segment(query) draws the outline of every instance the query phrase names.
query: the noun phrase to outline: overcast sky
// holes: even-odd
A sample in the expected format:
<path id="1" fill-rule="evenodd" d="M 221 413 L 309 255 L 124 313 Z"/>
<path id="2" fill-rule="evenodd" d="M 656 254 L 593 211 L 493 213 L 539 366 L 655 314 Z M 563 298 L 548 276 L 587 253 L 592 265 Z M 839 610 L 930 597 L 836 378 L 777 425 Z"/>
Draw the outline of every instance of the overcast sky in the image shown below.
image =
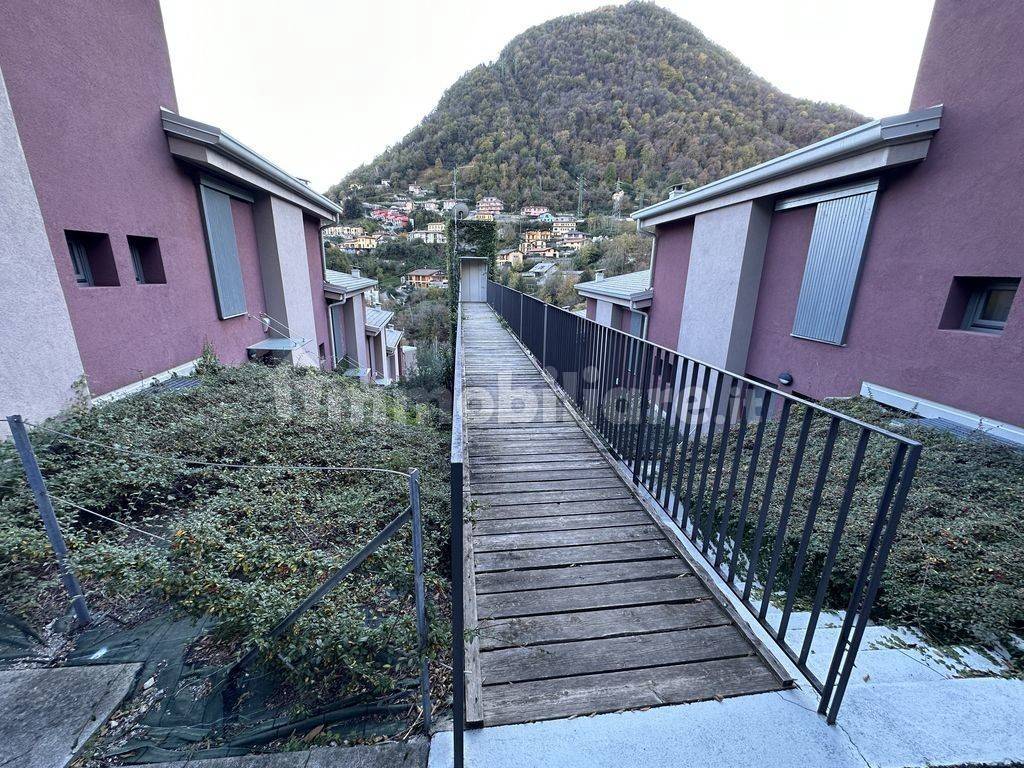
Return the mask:
<path id="1" fill-rule="evenodd" d="M 610 4 L 599 0 L 520 0 L 482 4 L 452 0 L 365 2 L 318 0 L 161 0 L 179 106 L 184 115 L 217 125 L 295 175 L 309 179 L 320 192 L 406 134 L 435 106 L 445 89 L 473 65 L 494 60 L 511 38 L 527 28 L 554 17 Z M 908 106 L 933 0 L 659 0 L 659 4 L 695 24 L 712 40 L 730 50 L 758 74 L 794 96 L 842 103 L 872 117 L 903 112 Z"/>

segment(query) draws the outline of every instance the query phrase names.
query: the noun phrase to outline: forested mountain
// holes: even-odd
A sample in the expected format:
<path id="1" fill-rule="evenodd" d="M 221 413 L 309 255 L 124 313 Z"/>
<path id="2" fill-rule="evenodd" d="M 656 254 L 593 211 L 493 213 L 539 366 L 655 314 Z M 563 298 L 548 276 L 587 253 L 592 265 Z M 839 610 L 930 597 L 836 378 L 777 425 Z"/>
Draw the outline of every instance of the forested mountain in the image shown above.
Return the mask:
<path id="1" fill-rule="evenodd" d="M 475 67 L 447 90 L 434 110 L 408 135 L 369 164 L 358 168 L 328 193 L 337 200 L 354 183 L 369 185 L 384 177 L 397 186 L 418 182 L 450 195 L 451 169 L 459 165 L 459 196 L 496 194 L 512 207 L 531 201 L 567 210 L 576 207 L 576 177 L 583 175 L 588 209 L 609 210 L 612 194 L 621 186 L 629 196 L 622 209 L 663 196 L 672 184 L 697 186 L 859 124 L 865 119 L 847 108 L 790 97 L 753 73 L 732 54 L 708 40 L 697 28 L 668 11 L 648 3 L 636 2 L 555 19 L 530 29 L 510 41 L 494 63 Z"/>

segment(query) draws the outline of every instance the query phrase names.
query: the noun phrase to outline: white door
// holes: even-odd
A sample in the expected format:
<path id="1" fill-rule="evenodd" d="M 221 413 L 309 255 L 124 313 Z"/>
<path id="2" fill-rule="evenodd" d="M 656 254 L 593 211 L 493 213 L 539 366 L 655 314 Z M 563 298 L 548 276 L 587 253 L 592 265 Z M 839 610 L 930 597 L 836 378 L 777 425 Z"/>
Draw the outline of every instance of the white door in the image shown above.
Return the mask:
<path id="1" fill-rule="evenodd" d="M 460 287 L 460 301 L 465 302 L 484 302 L 486 298 L 486 261 L 482 259 L 475 259 L 463 258 L 461 262 Z"/>

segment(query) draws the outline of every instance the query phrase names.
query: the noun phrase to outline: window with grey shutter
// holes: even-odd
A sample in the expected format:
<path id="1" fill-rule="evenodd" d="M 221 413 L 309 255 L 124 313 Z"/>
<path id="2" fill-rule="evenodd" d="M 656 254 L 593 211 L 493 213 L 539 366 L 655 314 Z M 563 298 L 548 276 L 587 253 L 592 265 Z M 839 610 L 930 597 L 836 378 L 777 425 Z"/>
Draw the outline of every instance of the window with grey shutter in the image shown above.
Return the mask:
<path id="1" fill-rule="evenodd" d="M 810 202 L 817 201 L 813 228 L 792 331 L 792 336 L 838 345 L 844 344 L 850 315 L 860 273 L 877 191 L 877 183 L 854 188 L 855 194 L 832 193 L 805 199 Z M 794 201 L 787 201 L 776 208 L 795 207 Z"/>
<path id="2" fill-rule="evenodd" d="M 231 207 L 231 197 L 219 190 L 201 183 L 200 188 L 203 217 L 220 318 L 224 319 L 244 315 L 246 311 L 245 296 Z"/>

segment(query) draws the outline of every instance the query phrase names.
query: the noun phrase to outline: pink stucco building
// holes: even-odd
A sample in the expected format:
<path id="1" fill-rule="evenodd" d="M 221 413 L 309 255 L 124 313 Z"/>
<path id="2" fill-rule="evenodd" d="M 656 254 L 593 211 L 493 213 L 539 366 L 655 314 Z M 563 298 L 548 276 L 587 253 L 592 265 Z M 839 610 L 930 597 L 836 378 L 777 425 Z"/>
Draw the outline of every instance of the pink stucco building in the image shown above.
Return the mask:
<path id="1" fill-rule="evenodd" d="M 157 0 L 102 0 L 86 3 L 42 3 L 14 0 L 6 4 L 0 35 L 0 196 L 5 217 L 0 237 L 0 416 L 19 411 L 32 418 L 50 415 L 68 404 L 75 382 L 85 382 L 92 397 L 120 395 L 156 377 L 187 371 L 208 343 L 227 364 L 267 355 L 286 358 L 295 364 L 331 367 L 345 358 L 370 379 L 386 360 L 375 362 L 364 334 L 339 350 L 344 313 L 330 308 L 353 298 L 326 282 L 321 232 L 340 212 L 336 205 L 225 132 L 178 113 L 167 47 Z"/>
<path id="2" fill-rule="evenodd" d="M 865 394 L 892 405 L 1024 441 L 1024 302 L 1017 293 L 1024 269 L 1019 226 L 1024 217 L 1024 159 L 1015 127 L 1024 115 L 1024 48 L 1024 5 L 1006 0 L 937 0 L 909 112 L 871 123 L 694 190 L 674 192 L 668 199 L 633 213 L 641 229 L 656 235 L 647 338 L 682 353 L 816 398 Z"/>

